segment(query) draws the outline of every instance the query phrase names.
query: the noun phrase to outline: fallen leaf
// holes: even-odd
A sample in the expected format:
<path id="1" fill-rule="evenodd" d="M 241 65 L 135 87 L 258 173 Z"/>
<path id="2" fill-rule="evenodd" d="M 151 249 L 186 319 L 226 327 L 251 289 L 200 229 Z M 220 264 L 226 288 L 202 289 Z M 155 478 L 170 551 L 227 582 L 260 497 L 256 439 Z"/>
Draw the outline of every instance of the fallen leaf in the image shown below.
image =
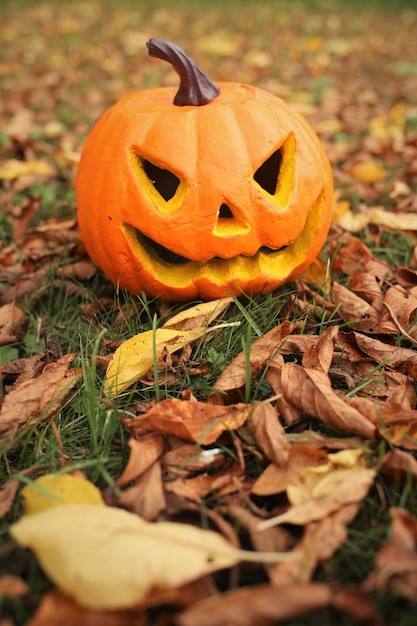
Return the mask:
<path id="1" fill-rule="evenodd" d="M 367 212 L 355 211 L 351 210 L 349 201 L 339 201 L 336 206 L 333 212 L 333 223 L 341 227 L 345 231 L 352 233 L 357 233 L 362 231 L 369 224 L 370 218 Z"/>
<path id="2" fill-rule="evenodd" d="M 207 332 L 207 328 L 198 327 L 188 331 L 180 331 L 163 328 L 159 328 L 154 331 L 146 331 L 131 338 L 122 344 L 116 351 L 107 369 L 104 385 L 104 392 L 106 396 L 117 396 L 147 373 L 154 363 L 162 357 L 164 350 L 172 353 L 184 347 L 191 342 L 201 337 Z"/>
<path id="3" fill-rule="evenodd" d="M 4 516 L 10 509 L 14 501 L 17 491 L 19 487 L 20 483 L 19 479 L 15 478 L 11 478 L 2 485 L 0 492 L 0 518 Z"/>
<path id="4" fill-rule="evenodd" d="M 249 364 L 253 379 L 260 373 L 266 364 L 279 350 L 285 343 L 285 338 L 294 331 L 295 325 L 289 321 L 285 321 L 260 337 L 250 348 Z M 235 400 L 239 398 L 239 391 L 245 386 L 248 366 L 243 350 L 223 371 L 213 386 L 214 391 L 210 393 L 209 398 L 210 402 L 224 403 L 225 397 L 229 400 Z"/>
<path id="5" fill-rule="evenodd" d="M 378 325 L 380 318 L 380 313 L 370 304 L 365 300 L 354 293 L 346 287 L 335 281 L 332 283 L 332 296 L 333 302 L 337 307 L 337 313 L 345 321 L 348 326 L 353 326 L 355 330 L 359 330 L 365 332 L 374 332 L 378 329 Z"/>
<path id="6" fill-rule="evenodd" d="M 55 168 L 50 163 L 43 160 L 22 161 L 15 159 L 10 159 L 3 162 L 0 166 L 0 179 L 7 180 L 11 180 L 30 175 L 34 175 L 41 178 L 52 178 L 55 174 Z"/>
<path id="7" fill-rule="evenodd" d="M 348 403 L 332 389 L 330 380 L 324 372 L 303 368 L 293 363 L 285 363 L 281 371 L 281 383 L 284 395 L 287 401 L 294 405 L 297 409 L 301 409 L 304 413 L 339 430 L 352 434 L 358 435 L 364 439 L 372 439 L 375 435 L 375 425 L 355 408 Z"/>
<path id="8" fill-rule="evenodd" d="M 381 463 L 380 471 L 386 481 L 390 484 L 398 484 L 405 485 L 411 475 L 416 482 L 417 480 L 417 461 L 413 455 L 405 451 L 397 449 L 393 449 L 384 456 Z"/>
<path id="9" fill-rule="evenodd" d="M 248 423 L 249 433 L 254 437 L 255 441 L 266 457 L 277 465 L 285 465 L 287 464 L 291 446 L 289 442 L 286 438 L 285 431 L 279 420 L 278 414 L 271 404 L 263 402 L 254 404 Z"/>
<path id="10" fill-rule="evenodd" d="M 81 372 L 77 369 L 68 369 L 74 357 L 74 354 L 67 354 L 56 362 L 47 364 L 39 375 L 35 378 L 24 382 L 6 395 L 0 409 L 0 435 L 4 438 L 10 439 L 14 437 L 18 429 L 32 425 L 39 420 L 46 420 L 57 411 L 70 391 L 80 378 Z"/>
<path id="11" fill-rule="evenodd" d="M 26 626 L 149 626 L 149 621 L 147 612 L 143 609 L 120 611 L 90 610 L 77 605 L 71 598 L 55 589 L 46 593 L 42 598 L 34 616 L 27 622 Z"/>
<path id="12" fill-rule="evenodd" d="M 64 504 L 80 504 L 103 505 L 104 502 L 100 492 L 92 483 L 85 479 L 66 473 L 46 474 L 38 478 L 31 484 L 24 487 L 21 493 L 24 504 L 24 510 L 26 515 L 31 515 L 42 511 L 52 507 Z"/>
<path id="13" fill-rule="evenodd" d="M 161 435 L 148 436 L 138 440 L 133 438 L 129 439 L 127 443 L 130 450 L 129 460 L 122 474 L 116 481 L 116 486 L 121 488 L 136 479 L 150 468 L 162 454 L 164 449 L 164 443 Z"/>
<path id="14" fill-rule="evenodd" d="M 334 249 L 335 255 L 332 264 L 332 269 L 337 273 L 342 272 L 349 276 L 350 276 L 364 269 L 364 267 L 369 261 L 373 259 L 373 255 L 367 246 L 359 239 L 353 236 L 349 236 L 347 240 L 342 243 L 345 245 L 341 245 L 336 242 L 332 245 L 340 246 Z"/>
<path id="15" fill-rule="evenodd" d="M 25 319 L 24 315 L 20 308 L 13 303 L 9 303 L 0 307 L 0 345 L 4 345 L 15 342 L 18 338 L 18 336 L 22 329 Z"/>
<path id="16" fill-rule="evenodd" d="M 321 519 L 339 510 L 346 505 L 363 501 L 366 496 L 374 480 L 376 473 L 374 469 L 367 468 L 365 461 L 361 458 L 362 450 L 350 449 L 328 455 L 328 463 L 304 468 L 293 478 L 286 490 L 291 507 L 284 513 L 259 523 L 259 530 L 266 529 L 274 525 L 283 523 L 304 524 Z"/>
<path id="17" fill-rule="evenodd" d="M 391 538 L 379 550 L 376 556 L 375 568 L 364 582 L 363 586 L 367 591 L 376 589 L 383 593 L 397 593 L 413 602 L 417 601 L 417 519 L 404 509 L 393 507 L 389 511 L 392 519 Z"/>
<path id="18" fill-rule="evenodd" d="M 155 431 L 174 435 L 183 439 L 206 445 L 215 442 L 224 431 L 235 430 L 245 423 L 251 412 L 251 406 L 241 403 L 227 406 L 215 405 L 198 401 L 193 397 L 189 400 L 183 400 L 175 398 L 163 400 L 155 404 L 144 414 L 134 418 L 126 418 L 122 421 L 131 432 L 139 431 Z"/>
<path id="19" fill-rule="evenodd" d="M 139 515 L 143 519 L 147 521 L 151 521 L 155 519 L 161 511 L 166 510 L 166 503 L 162 480 L 162 474 L 160 462 L 156 462 L 132 485 L 122 490 L 119 496 L 115 498 L 111 503 L 121 507 Z"/>
<path id="20" fill-rule="evenodd" d="M 337 326 L 331 326 L 326 329 L 319 337 L 316 344 L 312 344 L 307 346 L 303 355 L 302 364 L 305 368 L 313 368 L 316 370 L 321 371 L 327 374 L 331 366 L 333 359 L 335 346 L 334 344 L 339 330 Z"/>
<path id="21" fill-rule="evenodd" d="M 151 591 L 175 588 L 208 573 L 230 567 L 243 559 L 257 561 L 268 558 L 271 562 L 293 558 L 284 553 L 258 553 L 236 550 L 218 533 L 182 523 L 164 522 L 156 524 L 143 521 L 135 514 L 114 507 L 69 504 L 55 507 L 22 518 L 10 527 L 10 531 L 14 539 L 21 545 L 33 550 L 47 576 L 62 590 L 84 607 L 92 609 L 116 609 L 132 607 L 143 600 Z"/>
<path id="22" fill-rule="evenodd" d="M 351 168 L 350 172 L 355 178 L 361 182 L 368 183 L 374 183 L 384 179 L 387 175 L 385 168 L 378 162 L 374 160 L 370 159 L 369 160 L 357 163 Z"/>
<path id="23" fill-rule="evenodd" d="M 323 451 L 317 449 L 305 444 L 296 444 L 290 447 L 287 462 L 283 467 L 271 462 L 261 474 L 252 487 L 252 493 L 261 496 L 276 494 L 284 492 L 298 474 L 304 469 L 308 467 L 313 467 L 328 464 L 328 455 Z"/>
<path id="24" fill-rule="evenodd" d="M 238 323 L 222 324 L 210 328 L 206 326 L 225 310 L 231 302 L 232 298 L 225 298 L 197 305 L 180 313 L 169 320 L 160 328 L 139 333 L 122 344 L 116 351 L 107 369 L 104 385 L 104 393 L 108 396 L 117 396 L 147 373 L 157 362 L 162 356 L 165 351 L 171 354 L 177 351 L 211 331 L 230 325 L 234 325 Z M 196 326 L 198 320 L 200 325 Z"/>
<path id="25" fill-rule="evenodd" d="M 273 626 L 279 622 L 295 619 L 315 610 L 330 605 L 332 593 L 328 585 L 316 583 L 310 584 L 300 584 L 277 587 L 266 585 L 261 585 L 236 589 L 195 604 L 180 614 L 176 621 L 179 626 L 252 626 Z"/>
<path id="26" fill-rule="evenodd" d="M 273 586 L 280 586 L 292 583 L 309 583 L 317 567 L 327 562 L 344 543 L 347 538 L 347 527 L 357 515 L 361 502 L 359 501 L 344 506 L 337 511 L 319 520 L 306 524 L 303 529 L 303 535 L 301 539 L 293 549 L 292 553 L 300 557 L 292 562 L 275 564 L 268 567 L 268 574 Z M 257 534 L 261 535 L 265 532 L 270 532 L 273 528 L 269 528 Z"/>
<path id="27" fill-rule="evenodd" d="M 6 598 L 16 598 L 29 593 L 29 588 L 25 582 L 20 578 L 16 576 L 10 575 L 2 575 L 0 578 L 0 601 L 2 601 Z"/>
<path id="28" fill-rule="evenodd" d="M 171 329 L 184 331 L 197 327 L 202 327 L 208 325 L 221 315 L 230 305 L 234 300 L 231 298 L 224 298 L 216 300 L 200 303 L 177 314 L 165 322 L 162 327 Z"/>
<path id="29" fill-rule="evenodd" d="M 405 230 L 417 231 L 417 215 L 414 213 L 395 213 L 379 207 L 369 209 L 369 220 L 371 224 L 382 225 L 395 230 Z"/>

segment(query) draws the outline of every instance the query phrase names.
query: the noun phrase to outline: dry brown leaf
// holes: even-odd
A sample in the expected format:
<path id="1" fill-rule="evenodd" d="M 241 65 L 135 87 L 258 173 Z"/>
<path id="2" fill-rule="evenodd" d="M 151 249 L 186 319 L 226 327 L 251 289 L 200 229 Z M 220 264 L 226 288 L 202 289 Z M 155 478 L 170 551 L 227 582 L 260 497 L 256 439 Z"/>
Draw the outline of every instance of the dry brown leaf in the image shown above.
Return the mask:
<path id="1" fill-rule="evenodd" d="M 196 476 L 188 478 L 181 478 L 166 482 L 164 486 L 166 492 L 172 493 L 182 498 L 195 502 L 200 503 L 202 498 L 206 498 L 209 494 L 214 493 L 218 496 L 223 496 L 237 491 L 240 485 L 236 482 L 235 478 L 245 479 L 242 472 L 242 468 L 236 461 L 229 463 L 222 469 L 213 474 L 207 473 L 199 474 Z"/>
<path id="2" fill-rule="evenodd" d="M 379 364 L 385 363 L 390 367 L 395 368 L 399 366 L 404 366 L 408 362 L 412 362 L 417 364 L 417 352 L 414 350 L 391 345 L 379 340 L 354 331 L 353 336 L 358 347 L 363 353 L 370 357 Z"/>
<path id="3" fill-rule="evenodd" d="M 379 326 L 381 332 L 389 332 L 397 334 L 399 330 L 398 324 L 413 337 L 417 337 L 417 328 L 411 324 L 415 318 L 417 307 L 417 295 L 410 292 L 398 285 L 388 289 L 385 294 L 384 302 L 387 306 L 387 310 Z"/>
<path id="4" fill-rule="evenodd" d="M 4 516 L 10 509 L 14 501 L 20 482 L 17 478 L 11 478 L 2 485 L 0 492 L 0 518 Z"/>
<path id="5" fill-rule="evenodd" d="M 332 427 L 350 434 L 358 435 L 364 439 L 372 439 L 375 435 L 375 426 L 363 415 L 353 407 L 346 403 L 343 398 L 336 394 L 332 388 L 328 376 L 322 372 L 304 368 L 292 363 L 286 363 L 281 369 L 281 380 L 282 390 L 286 400 L 307 415 L 325 423 Z"/>
<path id="6" fill-rule="evenodd" d="M 347 539 L 347 527 L 355 517 L 362 503 L 358 502 L 345 505 L 339 510 L 318 521 L 311 522 L 305 526 L 302 539 L 291 552 L 300 557 L 293 562 L 272 565 L 268 567 L 269 578 L 274 586 L 280 586 L 295 583 L 306 583 L 310 581 L 318 565 L 327 562 Z"/>
<path id="7" fill-rule="evenodd" d="M 220 448 L 211 448 L 203 450 L 199 446 L 192 444 L 183 444 L 168 451 L 162 458 L 162 463 L 165 475 L 171 479 L 176 478 L 186 478 L 191 475 L 195 475 L 198 472 L 208 472 L 213 473 L 214 470 L 225 466 L 227 458 Z"/>
<path id="8" fill-rule="evenodd" d="M 350 278 L 349 285 L 353 292 L 365 300 L 375 308 L 381 314 L 383 310 L 383 305 L 384 295 L 381 287 L 388 274 L 392 273 L 390 267 L 385 263 L 376 259 L 372 259 L 365 264 L 364 271 L 357 272 Z"/>
<path id="9" fill-rule="evenodd" d="M 295 619 L 306 614 L 329 605 L 331 601 L 332 593 L 329 586 L 318 583 L 314 584 L 304 584 L 288 585 L 277 588 L 269 585 L 261 585 L 237 589 L 195 604 L 181 614 L 177 619 L 178 626 L 230 626 L 274 626 L 278 622 Z"/>
<path id="10" fill-rule="evenodd" d="M 69 369 L 75 354 L 67 354 L 55 363 L 51 363 L 45 366 L 42 372 L 37 378 L 26 381 L 6 395 L 0 410 L 0 435 L 4 438 L 13 438 L 18 429 L 33 425 L 37 420 L 46 420 L 58 410 L 70 391 L 81 377 L 81 372 L 77 369 Z"/>
<path id="11" fill-rule="evenodd" d="M 137 478 L 150 468 L 162 454 L 164 449 L 163 437 L 160 435 L 149 435 L 139 439 L 130 438 L 127 444 L 130 450 L 129 460 L 121 476 L 117 479 L 115 483 L 117 487 L 121 488 Z"/>
<path id="12" fill-rule="evenodd" d="M 16 576 L 10 575 L 0 575 L 0 598 L 3 603 L 4 598 L 14 598 L 25 595 L 29 592 L 29 588 L 25 582 L 20 578 Z"/>
<path id="13" fill-rule="evenodd" d="M 326 464 L 328 461 L 328 456 L 325 452 L 304 444 L 296 444 L 290 447 L 287 464 L 281 467 L 273 463 L 268 466 L 255 482 L 252 488 L 252 493 L 261 496 L 276 494 L 284 492 L 301 470 L 307 467 L 313 467 Z"/>
<path id="14" fill-rule="evenodd" d="M 133 513 L 137 514 L 143 519 L 147 521 L 151 521 L 155 519 L 161 511 L 165 510 L 166 504 L 162 481 L 162 477 L 161 466 L 159 462 L 155 462 L 151 467 L 145 471 L 135 484 L 122 490 L 119 497 L 114 498 L 114 503 Z"/>
<path id="15" fill-rule="evenodd" d="M 25 322 L 25 318 L 21 309 L 11 302 L 0 307 L 0 345 L 4 345 L 15 342 L 19 338 L 19 334 L 21 339 L 22 328 Z"/>
<path id="16" fill-rule="evenodd" d="M 286 321 L 266 333 L 255 342 L 250 349 L 250 366 L 253 379 L 255 379 L 263 369 L 269 360 L 278 352 L 280 348 L 285 342 L 285 338 L 294 331 L 295 325 L 288 321 Z M 223 371 L 218 379 L 213 385 L 214 391 L 209 396 L 209 401 L 223 404 L 225 397 L 230 400 L 239 399 L 239 393 L 244 387 L 246 382 L 247 370 L 246 356 L 242 350 Z"/>
<path id="17" fill-rule="evenodd" d="M 156 431 L 174 435 L 183 439 L 207 445 L 216 441 L 223 432 L 237 429 L 245 423 L 251 412 L 251 407 L 242 403 L 226 406 L 215 405 L 197 401 L 192 395 L 190 400 L 168 399 L 155 404 L 144 414 L 134 418 L 127 418 L 122 421 L 131 432 Z"/>
<path id="18" fill-rule="evenodd" d="M 392 403 L 384 403 L 378 402 L 380 420 L 378 424 L 378 432 L 380 437 L 387 440 L 392 445 L 404 448 L 408 450 L 417 450 L 417 410 L 408 409 L 404 409 Z"/>
<path id="19" fill-rule="evenodd" d="M 383 593 L 392 592 L 397 593 L 413 602 L 417 601 L 417 519 L 404 509 L 394 507 L 389 510 L 392 520 L 391 539 L 381 547 L 376 556 L 375 570 L 369 575 L 363 585 L 366 590 L 372 590 L 376 589 Z"/>
<path id="20" fill-rule="evenodd" d="M 371 595 L 364 590 L 357 587 L 349 586 L 336 589 L 332 598 L 332 606 L 342 611 L 351 617 L 357 623 L 366 624 L 369 626 L 385 626 L 385 622 L 379 617 L 377 609 Z"/>
<path id="21" fill-rule="evenodd" d="M 356 295 L 349 289 L 334 281 L 332 285 L 332 292 L 333 302 L 337 307 L 338 314 L 349 326 L 353 326 L 355 330 L 360 330 L 364 332 L 376 332 L 378 328 L 378 324 L 380 319 L 380 315 L 376 309 L 365 300 Z"/>
<path id="22" fill-rule="evenodd" d="M 83 608 L 74 602 L 71 598 L 57 590 L 51 590 L 43 596 L 34 616 L 27 622 L 26 626 L 142 626 L 148 626 L 149 622 L 147 613 L 144 609 L 121 611 L 90 610 Z"/>
<path id="23" fill-rule="evenodd" d="M 338 326 L 329 326 L 318 338 L 317 344 L 314 344 L 306 348 L 303 356 L 302 363 L 305 368 L 313 368 L 328 374 L 333 359 L 335 344 L 335 339 L 338 333 Z"/>
<path id="24" fill-rule="evenodd" d="M 343 273 L 349 276 L 353 275 L 360 271 L 363 271 L 367 263 L 373 259 L 373 255 L 366 245 L 359 239 L 353 236 L 348 236 L 346 243 L 339 248 L 334 250 L 335 254 L 332 265 L 332 269 L 337 273 Z M 337 241 L 333 243 L 334 248 L 340 244 Z"/>
<path id="25" fill-rule="evenodd" d="M 396 485 L 400 484 L 401 486 L 405 485 L 408 478 L 412 476 L 414 480 L 417 480 L 417 461 L 413 455 L 405 451 L 397 449 L 393 449 L 384 456 L 381 464 L 380 471 L 383 475 L 386 482 Z"/>
<path id="26" fill-rule="evenodd" d="M 263 402 L 261 403 L 255 403 L 248 422 L 248 428 L 256 443 L 267 458 L 278 466 L 282 465 L 286 466 L 291 446 L 286 437 L 284 429 L 279 421 L 278 415 L 276 411 L 270 403 Z"/>

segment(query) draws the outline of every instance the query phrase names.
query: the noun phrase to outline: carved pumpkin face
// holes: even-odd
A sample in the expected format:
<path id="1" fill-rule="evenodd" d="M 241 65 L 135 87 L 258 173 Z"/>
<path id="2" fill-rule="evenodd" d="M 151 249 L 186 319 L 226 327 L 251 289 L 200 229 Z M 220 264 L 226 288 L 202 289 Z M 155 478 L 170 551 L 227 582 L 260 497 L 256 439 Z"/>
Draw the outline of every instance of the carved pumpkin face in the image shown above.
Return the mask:
<path id="1" fill-rule="evenodd" d="M 151 54 L 171 61 L 181 77 L 181 90 L 169 87 L 146 90 L 125 97 L 102 116 L 86 141 L 77 175 L 77 196 L 79 227 L 88 253 L 109 278 L 121 287 L 138 294 L 142 292 L 169 300 L 212 299 L 228 295 L 267 291 L 293 278 L 310 264 L 322 247 L 330 224 L 333 186 L 330 166 L 319 140 L 309 124 L 282 100 L 263 90 L 240 83 L 212 83 L 179 48 L 162 40 L 153 39 L 148 44 Z M 173 53 L 182 55 L 193 68 L 194 79 L 177 60 L 172 60 Z"/>

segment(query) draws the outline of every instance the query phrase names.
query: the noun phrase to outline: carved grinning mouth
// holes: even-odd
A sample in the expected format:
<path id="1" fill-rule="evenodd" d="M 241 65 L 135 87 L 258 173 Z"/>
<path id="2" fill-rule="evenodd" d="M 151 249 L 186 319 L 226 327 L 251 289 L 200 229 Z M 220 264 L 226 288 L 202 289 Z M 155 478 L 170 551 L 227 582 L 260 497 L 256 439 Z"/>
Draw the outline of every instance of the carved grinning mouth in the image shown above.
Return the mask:
<path id="1" fill-rule="evenodd" d="M 139 271 L 145 271 L 149 272 L 164 284 L 171 285 L 175 287 L 187 285 L 200 278 L 221 284 L 226 280 L 232 284 L 234 280 L 244 279 L 245 283 L 251 280 L 259 280 L 259 276 L 264 276 L 266 280 L 280 281 L 285 279 L 299 267 L 305 263 L 307 253 L 314 244 L 318 229 L 322 228 L 326 205 L 324 192 L 321 192 L 312 206 L 307 216 L 303 229 L 294 242 L 283 246 L 279 250 L 263 246 L 252 256 L 240 255 L 227 259 L 219 257 L 214 257 L 204 261 L 196 261 L 175 253 L 149 238 L 131 224 L 125 223 L 121 224 L 121 229 L 125 236 L 128 244 L 134 251 L 139 263 Z"/>
<path id="2" fill-rule="evenodd" d="M 193 262 L 191 259 L 180 255 L 166 248 L 143 234 L 139 230 L 135 229 L 135 234 L 139 244 L 149 251 L 150 250 L 158 257 L 160 261 L 167 263 L 174 266 L 182 265 Z M 261 247 L 254 256 L 259 253 L 269 255 L 285 249 L 292 244 L 287 244 L 278 249 L 274 249 L 266 246 Z M 221 259 L 221 257 L 213 257 L 213 259 Z"/>

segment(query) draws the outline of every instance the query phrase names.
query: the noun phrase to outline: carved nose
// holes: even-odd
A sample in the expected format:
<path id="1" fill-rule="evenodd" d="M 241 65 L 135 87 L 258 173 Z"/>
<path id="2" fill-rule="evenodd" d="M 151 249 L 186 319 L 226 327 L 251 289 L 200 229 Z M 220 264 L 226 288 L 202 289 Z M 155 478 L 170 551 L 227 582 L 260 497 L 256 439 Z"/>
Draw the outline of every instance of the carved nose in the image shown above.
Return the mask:
<path id="1" fill-rule="evenodd" d="M 222 237 L 244 234 L 250 232 L 251 228 L 249 224 L 242 222 L 230 206 L 226 203 L 222 203 L 218 211 L 216 224 L 213 233 L 215 236 Z"/>

